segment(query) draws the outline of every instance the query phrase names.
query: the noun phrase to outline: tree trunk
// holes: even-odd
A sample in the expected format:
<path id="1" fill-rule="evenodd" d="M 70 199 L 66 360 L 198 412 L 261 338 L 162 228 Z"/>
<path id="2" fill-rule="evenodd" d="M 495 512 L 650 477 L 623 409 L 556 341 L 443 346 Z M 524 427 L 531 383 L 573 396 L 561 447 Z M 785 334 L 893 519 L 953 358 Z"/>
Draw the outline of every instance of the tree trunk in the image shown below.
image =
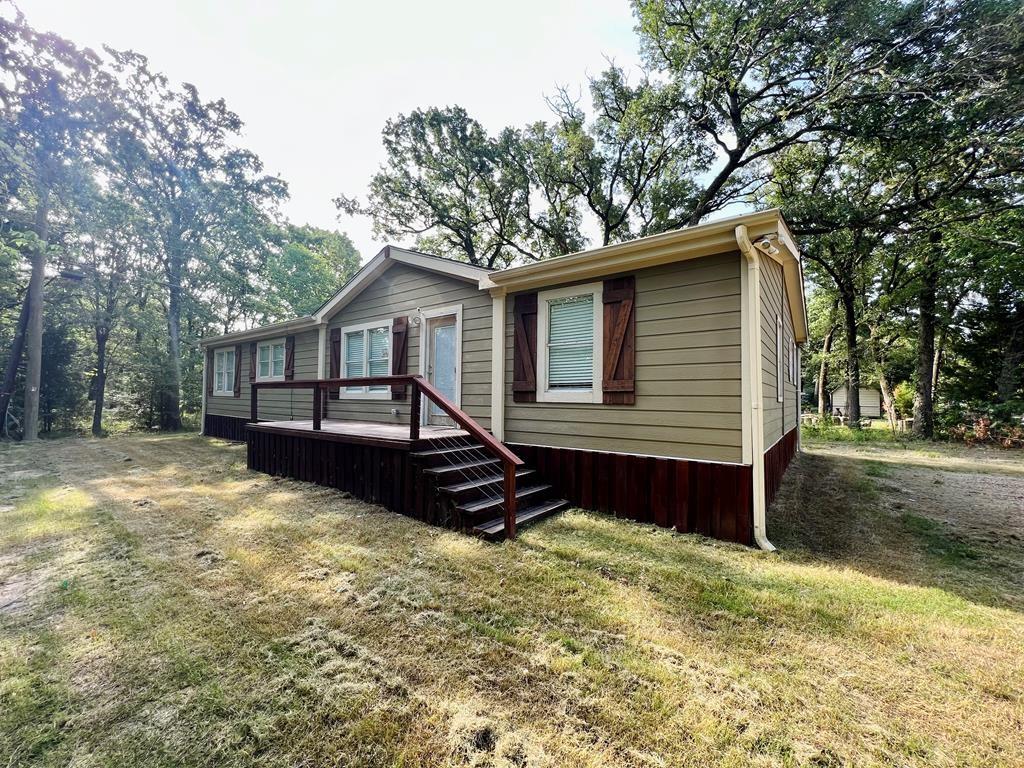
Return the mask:
<path id="1" fill-rule="evenodd" d="M 896 424 L 896 414 L 893 393 L 881 362 L 878 363 L 878 378 L 882 396 L 883 405 L 891 429 L 895 430 Z"/>
<path id="2" fill-rule="evenodd" d="M 942 236 L 934 233 L 929 237 L 930 247 L 923 262 L 918 293 L 919 316 L 918 323 L 918 350 L 916 390 L 914 400 L 914 434 L 920 438 L 931 439 L 934 434 L 934 408 L 932 383 L 935 352 L 936 310 L 938 287 L 938 249 Z"/>
<path id="3" fill-rule="evenodd" d="M 940 332 L 935 351 L 932 368 L 931 385 L 933 397 L 937 392 L 948 332 L 948 325 L 944 325 Z"/>
<path id="4" fill-rule="evenodd" d="M 1022 373 L 1024 368 L 1024 305 L 1017 303 L 1010 316 L 1010 337 L 1006 345 L 1002 358 L 1000 373 L 996 381 L 997 397 L 1000 402 L 1005 402 L 1015 397 L 1020 386 Z"/>
<path id="5" fill-rule="evenodd" d="M 818 410 L 819 417 L 823 418 L 826 414 L 827 383 L 828 367 L 828 356 L 831 352 L 833 338 L 835 328 L 834 325 L 829 327 L 822 344 L 822 350 L 817 382 Z"/>
<path id="6" fill-rule="evenodd" d="M 849 427 L 859 429 L 860 413 L 859 392 L 861 380 L 859 362 L 859 351 L 857 321 L 855 301 L 852 287 L 841 289 L 841 296 L 844 313 L 844 321 L 847 351 L 847 415 Z"/>
<path id="7" fill-rule="evenodd" d="M 23 439 L 29 442 L 38 439 L 42 351 L 43 321 L 43 285 L 46 262 L 48 234 L 49 204 L 49 190 L 44 187 L 40 194 L 36 209 L 35 226 L 38 242 L 32 258 L 32 271 L 26 301 L 30 304 L 26 329 L 26 339 L 27 361 L 24 404 Z"/>
<path id="8" fill-rule="evenodd" d="M 181 309 L 182 291 L 180 242 L 176 252 L 168 255 L 169 262 L 167 272 L 169 287 L 168 316 L 168 333 L 166 379 L 161 399 L 160 416 L 160 427 L 164 430 L 175 431 L 181 428 L 180 402 L 181 390 Z"/>
<path id="9" fill-rule="evenodd" d="M 0 390 L 0 436 L 4 433 L 7 412 L 14 392 L 17 376 L 17 372 L 22 358 L 29 313 L 29 303 L 27 295 L 23 301 L 10 351 L 2 386 Z"/>
<path id="10" fill-rule="evenodd" d="M 103 436 L 102 422 L 105 396 L 105 389 L 107 373 L 106 348 L 109 335 L 109 330 L 104 326 L 99 325 L 95 327 L 96 346 L 97 374 L 95 385 L 95 391 L 94 408 L 92 424 L 92 434 L 97 437 Z"/>

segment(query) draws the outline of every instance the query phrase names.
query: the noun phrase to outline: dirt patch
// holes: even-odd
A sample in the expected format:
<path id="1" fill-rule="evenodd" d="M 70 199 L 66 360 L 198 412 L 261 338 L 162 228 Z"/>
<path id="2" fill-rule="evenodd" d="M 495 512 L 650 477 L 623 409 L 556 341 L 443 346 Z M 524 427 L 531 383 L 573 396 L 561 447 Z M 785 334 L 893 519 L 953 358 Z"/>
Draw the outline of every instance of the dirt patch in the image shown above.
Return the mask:
<path id="1" fill-rule="evenodd" d="M 894 470 L 891 478 L 880 479 L 879 485 L 894 503 L 924 512 L 931 518 L 947 524 L 966 535 L 992 543 L 1018 542 L 1024 548 L 1024 481 L 1004 474 L 977 474 L 938 470 L 926 470 L 900 467 Z"/>

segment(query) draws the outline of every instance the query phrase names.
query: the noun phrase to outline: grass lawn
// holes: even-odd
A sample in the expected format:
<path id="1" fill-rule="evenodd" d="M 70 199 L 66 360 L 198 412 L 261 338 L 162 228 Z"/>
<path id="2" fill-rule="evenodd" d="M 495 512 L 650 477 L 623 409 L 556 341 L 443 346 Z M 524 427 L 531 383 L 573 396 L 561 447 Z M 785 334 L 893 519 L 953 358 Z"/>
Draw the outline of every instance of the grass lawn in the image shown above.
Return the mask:
<path id="1" fill-rule="evenodd" d="M 884 445 L 806 443 L 769 517 L 769 534 L 782 553 L 773 555 L 586 513 L 568 512 L 523 532 L 517 543 L 495 545 L 427 526 L 317 487 L 246 472 L 242 447 L 180 434 L 0 446 L 0 765 L 521 766 L 1024 766 L 1024 465 L 1018 454 Z"/>

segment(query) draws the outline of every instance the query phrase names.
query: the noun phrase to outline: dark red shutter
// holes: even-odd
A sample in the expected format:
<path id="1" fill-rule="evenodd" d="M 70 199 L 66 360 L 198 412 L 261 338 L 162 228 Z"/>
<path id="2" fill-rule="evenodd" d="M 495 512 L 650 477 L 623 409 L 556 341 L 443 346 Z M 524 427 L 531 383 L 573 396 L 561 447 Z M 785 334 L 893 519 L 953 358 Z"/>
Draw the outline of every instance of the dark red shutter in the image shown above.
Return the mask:
<path id="1" fill-rule="evenodd" d="M 212 396 L 214 383 L 215 372 L 214 367 L 214 351 L 211 349 L 207 349 L 206 353 L 207 361 L 207 369 L 206 392 L 207 396 Z"/>
<path id="2" fill-rule="evenodd" d="M 513 365 L 513 402 L 536 402 L 537 334 L 537 293 L 518 294 L 514 297 L 513 312 L 514 334 Z"/>
<path id="3" fill-rule="evenodd" d="M 251 342 L 249 346 L 249 352 L 250 356 L 249 363 L 249 380 L 250 384 L 256 381 L 257 375 L 257 369 L 258 347 L 257 342 Z"/>
<path id="4" fill-rule="evenodd" d="M 341 332 L 340 328 L 331 328 L 330 334 L 329 378 L 340 378 L 341 364 Z M 329 399 L 339 399 L 339 388 L 333 388 L 329 390 Z"/>
<path id="5" fill-rule="evenodd" d="M 294 379 L 295 351 L 295 339 L 294 335 L 288 335 L 285 341 L 285 356 L 284 377 L 286 381 L 290 381 Z"/>
<path id="6" fill-rule="evenodd" d="M 241 394 L 241 365 L 242 345 L 240 344 L 235 346 L 234 355 L 234 382 L 233 397 L 239 398 Z"/>
<path id="7" fill-rule="evenodd" d="M 635 277 L 627 276 L 604 281 L 603 290 L 603 404 L 631 405 L 635 403 Z"/>
<path id="8" fill-rule="evenodd" d="M 408 317 L 403 316 L 394 318 L 392 325 L 391 340 L 391 375 L 405 375 L 408 369 L 407 362 Z M 406 385 L 395 385 L 391 386 L 391 395 L 393 400 L 402 400 L 406 398 Z"/>

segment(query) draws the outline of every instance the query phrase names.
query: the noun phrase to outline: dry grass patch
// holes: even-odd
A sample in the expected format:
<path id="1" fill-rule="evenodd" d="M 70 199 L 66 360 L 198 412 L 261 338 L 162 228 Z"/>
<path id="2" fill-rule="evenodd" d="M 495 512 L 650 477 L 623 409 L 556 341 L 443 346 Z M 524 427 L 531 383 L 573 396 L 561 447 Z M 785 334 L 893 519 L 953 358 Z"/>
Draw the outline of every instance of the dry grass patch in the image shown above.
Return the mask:
<path id="1" fill-rule="evenodd" d="M 0 608 L 0 764 L 33 765 L 662 766 L 908 766 L 1017 765 L 1023 763 L 1024 617 L 1018 589 L 1022 552 L 1012 541 L 992 543 L 888 490 L 907 468 L 894 462 L 881 473 L 861 457 L 810 452 L 799 459 L 770 518 L 783 554 L 775 556 L 586 513 L 569 512 L 526 531 L 515 544 L 493 545 L 417 523 L 328 490 L 246 472 L 240 447 L 188 436 L 145 436 L 0 447 L 0 536 L 0 590 L 32 581 L 15 610 Z M 45 468 L 45 475 L 16 475 L 31 468 Z"/>

